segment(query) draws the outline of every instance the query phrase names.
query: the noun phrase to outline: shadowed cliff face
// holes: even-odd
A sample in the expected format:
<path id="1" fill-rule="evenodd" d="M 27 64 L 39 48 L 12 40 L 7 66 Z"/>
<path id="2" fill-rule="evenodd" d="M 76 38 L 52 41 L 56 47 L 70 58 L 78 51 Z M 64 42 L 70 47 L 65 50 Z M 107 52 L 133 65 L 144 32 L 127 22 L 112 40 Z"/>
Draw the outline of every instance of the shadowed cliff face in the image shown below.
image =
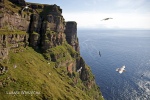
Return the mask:
<path id="1" fill-rule="evenodd" d="M 49 9 L 48 8 L 50 9 L 46 11 L 43 11 L 39 14 L 34 14 L 31 15 L 31 19 L 29 28 L 30 40 L 30 45 L 34 47 L 34 48 L 38 48 L 39 44 L 40 45 L 43 52 L 45 52 L 49 49 L 56 46 L 61 45 L 62 45 L 62 44 L 65 40 L 65 33 L 64 35 L 65 24 L 63 16 L 61 15 L 61 11 L 59 7 L 55 5 L 48 5 L 50 6 L 46 6 L 45 9 Z M 33 40 L 34 39 L 31 39 L 35 37 L 37 37 L 34 42 Z M 44 15 L 39 15 L 42 14 Z M 36 33 L 38 34 L 35 34 Z"/>
<path id="2" fill-rule="evenodd" d="M 28 28 L 30 21 L 29 17 L 30 18 L 29 16 L 25 17 L 25 18 L 20 15 L 17 13 L 7 12 L 9 13 L 5 13 L 4 12 L 3 17 L 0 18 L 0 19 L 2 23 L 1 24 L 0 23 L 1 27 L 6 27 L 10 30 L 19 29 L 17 30 L 27 31 L 28 29 Z"/>
<path id="3" fill-rule="evenodd" d="M 9 67 L 5 68 L 4 64 L 1 64 L 3 61 L 11 58 L 9 54 L 11 51 L 11 55 L 16 54 L 14 53 L 19 54 L 20 52 L 24 52 L 25 48 L 29 48 L 27 47 L 30 46 L 43 55 L 48 62 L 53 63 L 53 68 L 57 68 L 53 71 L 59 72 L 57 70 L 62 70 L 63 68 L 63 72 L 58 74 L 62 77 L 62 73 L 68 73 L 63 76 L 65 77 L 69 77 L 72 81 L 73 82 L 68 84 L 72 87 L 78 86 L 78 85 L 82 87 L 81 90 L 88 94 L 93 100 L 96 99 L 100 98 L 100 93 L 97 86 L 96 85 L 94 77 L 91 72 L 90 68 L 86 65 L 79 52 L 79 45 L 77 35 L 77 23 L 73 21 L 67 22 L 66 23 L 62 15 L 62 10 L 59 6 L 55 5 L 46 5 L 31 3 L 27 3 L 23 0 L 10 0 L 11 2 L 7 0 L 4 1 L 2 0 L 0 2 L 0 66 L 2 69 L 7 69 L 8 73 L 9 71 Z M 26 5 L 30 5 L 29 9 L 23 9 Z M 3 84 L 4 83 L 1 78 L 0 80 L 1 86 L 4 87 Z M 1 71 L 2 75 L 6 73 L 6 70 L 5 71 Z M 29 64 L 33 65 L 32 64 L 31 61 Z M 46 99 L 46 96 L 42 97 Z M 25 65 L 27 64 L 26 62 Z M 81 85 L 78 84 L 83 84 Z"/>
<path id="4" fill-rule="evenodd" d="M 19 52 L 20 49 L 17 48 L 22 47 L 26 47 L 28 44 L 28 40 L 27 42 L 28 36 L 28 34 L 27 36 L 24 32 L 24 34 L 10 34 L 6 35 L 4 34 L 0 34 L 0 61 L 6 59 L 8 56 L 10 49 L 11 51 L 14 50 L 14 52 Z"/>
<path id="5" fill-rule="evenodd" d="M 66 37 L 67 42 L 73 47 L 75 51 L 79 52 L 79 45 L 77 35 L 77 23 L 72 21 L 73 22 L 69 21 L 71 22 L 66 22 L 66 27 L 65 31 Z"/>
<path id="6" fill-rule="evenodd" d="M 25 6 L 26 4 L 24 0 L 8 0 L 11 2 L 15 4 L 22 5 L 20 6 Z"/>

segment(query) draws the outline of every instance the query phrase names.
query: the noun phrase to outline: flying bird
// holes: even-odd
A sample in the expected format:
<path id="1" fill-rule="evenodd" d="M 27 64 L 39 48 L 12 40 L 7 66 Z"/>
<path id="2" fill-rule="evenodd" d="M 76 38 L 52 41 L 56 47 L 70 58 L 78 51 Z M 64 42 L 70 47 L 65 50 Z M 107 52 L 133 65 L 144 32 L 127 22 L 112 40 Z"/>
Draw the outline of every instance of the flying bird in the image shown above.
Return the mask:
<path id="1" fill-rule="evenodd" d="M 80 69 L 77 70 L 77 72 L 81 72 L 82 68 L 81 66 Z"/>
<path id="2" fill-rule="evenodd" d="M 145 75 L 143 74 L 140 76 L 143 77 Z"/>
<path id="3" fill-rule="evenodd" d="M 22 10 L 22 11 L 26 9 L 30 9 L 29 8 L 30 5 L 26 5 Z"/>
<path id="4" fill-rule="evenodd" d="M 116 71 L 120 73 L 120 74 L 124 72 L 125 70 L 126 72 L 125 68 L 125 65 L 120 68 L 117 68 Z"/>
<path id="5" fill-rule="evenodd" d="M 111 19 L 112 19 L 114 18 L 105 18 L 100 21 L 105 21 Z"/>

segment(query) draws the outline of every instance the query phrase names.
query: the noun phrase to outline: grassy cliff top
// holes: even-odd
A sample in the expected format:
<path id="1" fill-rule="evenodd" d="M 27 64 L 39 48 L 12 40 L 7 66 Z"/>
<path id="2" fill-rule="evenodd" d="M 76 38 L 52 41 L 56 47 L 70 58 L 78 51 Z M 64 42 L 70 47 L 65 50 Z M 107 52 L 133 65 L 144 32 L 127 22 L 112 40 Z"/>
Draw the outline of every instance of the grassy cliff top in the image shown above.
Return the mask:
<path id="1" fill-rule="evenodd" d="M 5 8 L 10 10 L 15 13 L 19 13 L 19 10 L 20 12 L 22 8 L 21 7 L 21 6 L 14 4 L 8 0 L 4 0 L 4 2 Z"/>

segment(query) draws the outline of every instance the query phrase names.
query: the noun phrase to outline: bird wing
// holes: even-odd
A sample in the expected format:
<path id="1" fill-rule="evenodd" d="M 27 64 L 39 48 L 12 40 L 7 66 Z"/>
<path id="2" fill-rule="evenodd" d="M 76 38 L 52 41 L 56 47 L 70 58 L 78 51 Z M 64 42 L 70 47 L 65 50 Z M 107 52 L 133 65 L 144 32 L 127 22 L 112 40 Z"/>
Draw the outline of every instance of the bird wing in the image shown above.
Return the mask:
<path id="1" fill-rule="evenodd" d="M 103 18 L 105 19 L 101 19 L 105 21 L 106 20 L 108 20 L 108 18 Z"/>
<path id="2" fill-rule="evenodd" d="M 125 67 L 125 65 L 120 68 L 123 68 L 124 70 Z"/>
<path id="3" fill-rule="evenodd" d="M 23 11 L 25 8 L 22 9 L 22 10 Z"/>
<path id="4" fill-rule="evenodd" d="M 119 71 L 120 68 L 117 68 L 116 71 Z"/>
<path id="5" fill-rule="evenodd" d="M 112 19 L 114 18 L 105 18 L 100 21 L 105 21 L 111 19 Z"/>
<path id="6" fill-rule="evenodd" d="M 124 73 L 122 72 L 124 71 L 119 71 L 120 74 Z"/>

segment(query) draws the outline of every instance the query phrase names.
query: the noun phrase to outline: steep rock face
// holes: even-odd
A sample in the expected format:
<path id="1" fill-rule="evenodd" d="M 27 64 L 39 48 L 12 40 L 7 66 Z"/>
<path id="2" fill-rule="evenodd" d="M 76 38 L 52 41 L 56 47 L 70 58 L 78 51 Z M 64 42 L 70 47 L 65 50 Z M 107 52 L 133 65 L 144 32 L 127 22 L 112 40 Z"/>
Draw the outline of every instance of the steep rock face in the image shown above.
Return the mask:
<path id="1" fill-rule="evenodd" d="M 2 45 L 0 45 L 2 48 L 5 47 L 9 47 L 11 49 L 12 48 L 16 48 L 20 46 L 25 46 L 26 41 L 27 43 L 27 38 L 28 38 L 26 34 L 11 34 L 7 35 L 0 35 L 0 44 Z"/>
<path id="2" fill-rule="evenodd" d="M 19 5 L 24 6 L 26 5 L 25 0 L 10 0 L 11 2 Z"/>
<path id="3" fill-rule="evenodd" d="M 28 31 L 30 36 L 29 37 L 29 45 L 36 49 L 37 49 L 40 41 L 40 36 L 41 22 L 42 24 L 40 16 L 37 14 L 33 14 L 32 13 L 29 27 L 29 31 Z"/>
<path id="4" fill-rule="evenodd" d="M 0 29 L 2 26 L 2 19 L 4 16 L 3 11 L 4 13 L 3 9 L 4 11 L 4 1 L 2 0 L 0 2 Z"/>
<path id="5" fill-rule="evenodd" d="M 5 29 L 7 28 L 9 30 L 16 30 L 16 29 L 18 30 L 27 31 L 29 26 L 30 20 L 30 16 L 29 12 L 28 12 L 24 10 L 23 10 L 25 3 L 25 1 L 23 0 L 9 0 L 12 2 L 10 2 L 7 0 L 3 1 L 3 0 L 0 3 L 0 28 L 5 28 Z"/>
<path id="6" fill-rule="evenodd" d="M 80 69 L 81 69 L 80 72 L 80 79 L 85 82 L 85 85 L 89 88 L 90 88 L 95 84 L 95 80 L 90 70 L 90 68 L 88 68 L 86 64 L 85 63 L 85 62 L 82 57 L 78 57 L 80 58 L 76 59 L 76 63 L 77 71 Z M 81 68 L 82 66 L 82 70 Z"/>
<path id="7" fill-rule="evenodd" d="M 4 74 L 8 71 L 8 67 L 6 66 L 2 66 L 4 65 L 0 64 L 0 75 Z M 0 86 L 1 86 L 1 85 L 0 84 Z"/>
<path id="8" fill-rule="evenodd" d="M 29 15 L 27 16 L 22 16 L 22 15 L 18 13 L 19 9 L 21 10 L 21 8 L 20 7 L 15 5 L 16 4 L 21 5 L 25 5 L 25 1 L 23 0 L 12 0 L 10 1 L 14 3 L 15 4 L 11 4 L 8 0 L 1 0 L 0 3 L 0 60 L 6 59 L 8 57 L 9 51 L 15 48 L 18 48 L 27 46 L 28 42 L 28 34 L 25 32 L 28 30 L 30 19 Z M 12 8 L 15 7 L 17 8 L 16 9 Z M 19 50 L 15 51 L 13 52 L 19 52 L 17 51 Z M 9 5 L 10 3 L 11 5 L 11 6 Z M 15 10 L 17 9 L 18 7 L 18 10 Z"/>
<path id="9" fill-rule="evenodd" d="M 24 47 L 28 45 L 28 34 L 25 32 L 29 30 L 28 29 L 30 21 L 30 15 L 29 15 L 26 13 L 22 14 L 18 12 L 22 10 L 23 5 L 25 5 L 25 1 L 23 0 L 9 0 L 12 2 L 10 2 L 7 0 L 1 0 L 0 3 L 0 60 L 6 59 L 8 57 L 9 51 L 15 48 L 17 48 Z M 14 52 L 18 52 L 18 49 L 17 51 Z M 16 4 L 18 5 L 15 5 Z"/>
<path id="10" fill-rule="evenodd" d="M 0 6 L 4 3 L 4 0 L 0 0 L 1 5 Z"/>
<path id="11" fill-rule="evenodd" d="M 79 52 L 79 45 L 77 35 L 77 23 L 72 21 L 73 22 L 69 21 L 71 22 L 66 22 L 66 27 L 65 31 L 67 43 L 68 42 L 74 49 L 75 50 L 78 52 Z"/>
<path id="12" fill-rule="evenodd" d="M 30 33 L 36 32 L 39 33 L 41 28 L 41 17 L 37 14 L 32 14 L 31 17 L 30 24 L 29 29 L 30 27 L 29 32 Z"/>
<path id="13" fill-rule="evenodd" d="M 29 18 L 27 21 L 27 18 L 23 18 L 22 16 L 17 13 L 4 13 L 2 17 L 0 17 L 0 22 L 1 20 L 0 25 L 1 28 L 5 27 L 9 29 L 7 30 L 11 30 L 18 29 L 23 31 L 27 31 L 28 30 L 29 22 Z"/>
<path id="14" fill-rule="evenodd" d="M 45 51 L 49 49 L 58 45 L 60 45 L 65 41 L 65 37 L 64 33 L 65 25 L 63 16 L 61 15 L 61 11 L 60 11 L 58 6 L 54 5 L 50 8 L 52 9 L 49 11 L 47 16 L 42 25 L 43 30 L 42 37 L 41 41 L 42 49 Z M 45 31 L 44 29 L 45 27 Z"/>
<path id="15" fill-rule="evenodd" d="M 31 17 L 31 19 L 29 31 L 31 37 L 30 37 L 31 44 L 29 45 L 33 46 L 34 43 L 34 49 L 35 48 L 37 48 L 39 44 L 40 45 L 42 50 L 44 51 L 42 52 L 46 52 L 46 50 L 47 50 L 58 45 L 61 45 L 65 40 L 64 30 L 65 28 L 65 24 L 63 16 L 61 15 L 62 11 L 59 6 L 55 5 L 48 5 L 44 6 L 44 9 L 48 9 L 48 11 L 47 12 L 43 11 L 41 12 L 41 16 L 36 14 L 32 14 Z M 38 33 L 39 35 L 38 39 L 36 41 L 35 39 L 35 44 L 34 41 L 31 41 L 35 36 L 36 35 L 32 35 L 34 31 Z M 33 8 L 37 8 L 39 7 L 35 7 Z M 33 4 L 32 5 L 33 7 Z"/>
<path id="16" fill-rule="evenodd" d="M 8 56 L 8 49 L 6 48 L 0 48 L 0 61 L 6 59 Z"/>
<path id="17" fill-rule="evenodd" d="M 0 34 L 0 60 L 3 60 L 7 58 L 8 56 L 9 51 L 15 48 L 24 47 L 26 47 L 28 44 L 28 35 L 26 34 Z M 13 51 L 16 52 L 20 52 L 17 50 Z"/>
<path id="18" fill-rule="evenodd" d="M 79 73 L 79 77 L 83 82 L 85 86 L 89 89 L 93 88 L 94 86 L 95 88 L 96 81 L 95 83 L 95 79 L 91 72 L 90 68 L 88 67 L 83 59 L 83 58 L 78 55 L 78 56 L 75 57 L 76 61 L 73 63 L 69 63 L 68 67 L 67 68 L 68 72 L 72 75 L 74 75 L 71 73 L 75 72 Z M 73 21 L 69 21 L 71 22 L 66 22 L 66 27 L 65 31 L 66 37 L 66 41 L 69 42 L 67 43 L 71 45 L 73 49 L 79 53 L 79 45 L 77 35 L 77 23 Z M 99 94 L 95 94 L 95 96 L 93 96 L 99 98 Z M 77 77 L 75 83 L 77 83 L 78 78 Z"/>

